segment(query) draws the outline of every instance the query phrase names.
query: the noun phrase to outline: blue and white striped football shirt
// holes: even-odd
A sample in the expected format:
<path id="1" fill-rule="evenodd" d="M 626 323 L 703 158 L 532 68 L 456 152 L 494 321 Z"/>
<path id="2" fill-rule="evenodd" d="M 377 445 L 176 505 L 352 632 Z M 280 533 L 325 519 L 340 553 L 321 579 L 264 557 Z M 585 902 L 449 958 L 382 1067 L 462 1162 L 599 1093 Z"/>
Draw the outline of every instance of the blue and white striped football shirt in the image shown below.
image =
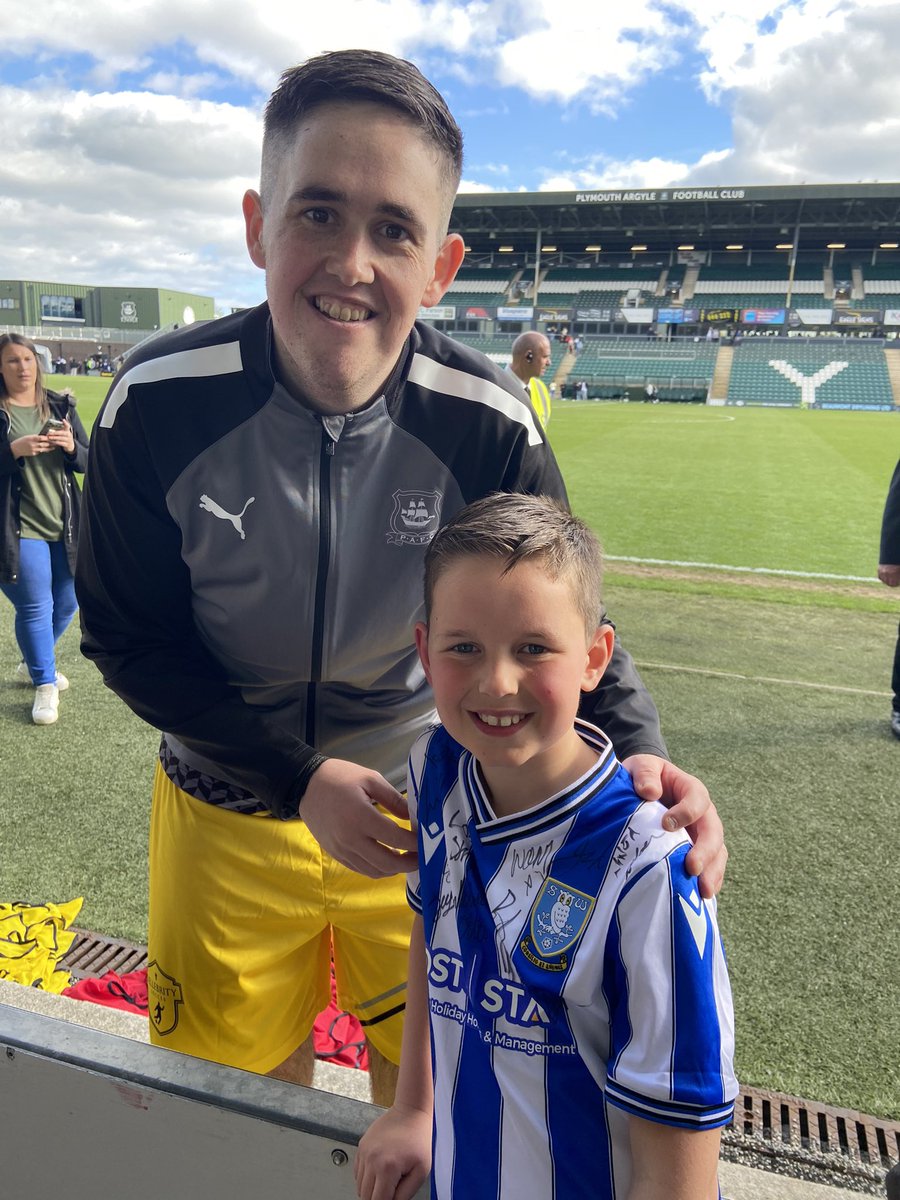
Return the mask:
<path id="1" fill-rule="evenodd" d="M 419 839 L 419 872 L 408 877 L 409 904 L 424 917 L 435 1088 L 435 1133 L 432 1194 L 438 1200 L 594 1200 L 625 1197 L 631 1176 L 627 1114 L 691 1129 L 715 1128 L 729 1122 L 738 1085 L 733 1074 L 733 1023 L 731 995 L 714 902 L 703 901 L 683 865 L 690 844 L 684 833 L 668 834 L 661 828 L 662 805 L 640 802 L 604 734 L 579 720 L 579 733 L 598 753 L 596 766 L 574 785 L 521 814 L 495 817 L 476 763 L 440 726 L 418 738 L 409 759 L 409 804 Z"/>

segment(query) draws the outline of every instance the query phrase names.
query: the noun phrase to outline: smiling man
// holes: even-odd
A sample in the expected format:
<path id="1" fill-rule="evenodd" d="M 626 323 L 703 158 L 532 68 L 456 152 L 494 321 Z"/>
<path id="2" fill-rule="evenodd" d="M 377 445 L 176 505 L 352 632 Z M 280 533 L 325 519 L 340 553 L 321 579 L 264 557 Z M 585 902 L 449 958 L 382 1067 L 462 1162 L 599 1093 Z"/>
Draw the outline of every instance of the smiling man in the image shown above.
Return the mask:
<path id="1" fill-rule="evenodd" d="M 416 322 L 418 308 L 438 303 L 461 263 L 464 244 L 447 228 L 462 165 L 462 135 L 440 95 L 413 65 L 377 52 L 347 51 L 320 56 L 285 73 L 266 110 L 260 191 L 243 197 L 249 254 L 266 273 L 267 304 L 155 341 L 116 378 L 95 429 L 77 581 L 86 652 L 109 685 L 141 717 L 163 731 L 150 824 L 149 984 L 152 1040 L 176 1050 L 305 1083 L 312 1078 L 311 1025 L 327 1003 L 332 952 L 340 1004 L 360 1017 L 369 1042 L 374 1099 L 389 1102 L 399 1059 L 410 925 L 403 873 L 415 865 L 415 844 L 401 793 L 408 748 L 434 718 L 433 698 L 414 648 L 424 554 L 438 528 L 469 501 L 495 491 L 542 493 L 566 500 L 558 468 L 518 384 L 483 356 Z M 667 762 L 655 709 L 626 654 L 617 648 L 600 688 L 585 701 L 650 800 L 665 792 L 676 826 L 702 819 L 693 862 L 711 893 L 725 870 L 720 825 L 702 785 Z"/>

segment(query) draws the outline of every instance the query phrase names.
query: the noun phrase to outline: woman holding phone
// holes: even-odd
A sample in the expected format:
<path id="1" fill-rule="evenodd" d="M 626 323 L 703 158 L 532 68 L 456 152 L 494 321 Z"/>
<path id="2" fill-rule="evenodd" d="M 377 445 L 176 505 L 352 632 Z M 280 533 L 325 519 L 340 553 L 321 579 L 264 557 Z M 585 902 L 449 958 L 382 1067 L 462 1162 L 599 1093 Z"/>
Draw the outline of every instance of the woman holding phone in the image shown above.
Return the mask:
<path id="1" fill-rule="evenodd" d="M 45 389 L 36 348 L 30 340 L 18 334 L 0 335 L 0 589 L 15 607 L 15 634 L 23 658 L 16 673 L 35 687 L 31 719 L 38 725 L 54 724 L 58 717 L 59 691 L 68 688 L 68 680 L 56 670 L 54 645 L 71 622 L 77 608 L 73 579 L 80 507 L 80 489 L 73 476 L 85 472 L 89 438 L 75 411 L 74 397 Z"/>

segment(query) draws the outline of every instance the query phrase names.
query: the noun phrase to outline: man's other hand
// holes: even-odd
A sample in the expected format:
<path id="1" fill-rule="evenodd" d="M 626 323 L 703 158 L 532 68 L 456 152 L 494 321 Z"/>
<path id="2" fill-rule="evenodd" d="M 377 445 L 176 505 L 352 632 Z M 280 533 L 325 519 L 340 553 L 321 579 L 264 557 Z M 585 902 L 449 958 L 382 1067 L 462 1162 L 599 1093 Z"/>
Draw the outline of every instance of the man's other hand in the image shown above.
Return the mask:
<path id="1" fill-rule="evenodd" d="M 371 878 L 379 878 L 413 870 L 417 863 L 415 834 L 377 810 L 376 804 L 402 819 L 409 817 L 406 799 L 378 773 L 345 760 L 328 759 L 314 773 L 300 802 L 300 816 L 322 848 L 343 865 Z"/>

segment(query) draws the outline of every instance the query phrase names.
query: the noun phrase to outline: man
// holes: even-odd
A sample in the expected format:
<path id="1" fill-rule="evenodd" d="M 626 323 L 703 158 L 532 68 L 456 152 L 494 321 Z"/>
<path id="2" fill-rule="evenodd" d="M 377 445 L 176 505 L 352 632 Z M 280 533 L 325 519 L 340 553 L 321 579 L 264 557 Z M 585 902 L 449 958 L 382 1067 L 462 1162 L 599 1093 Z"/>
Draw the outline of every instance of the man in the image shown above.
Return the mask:
<path id="1" fill-rule="evenodd" d="M 369 1042 L 373 1097 L 390 1102 L 399 1058 L 410 920 L 403 873 L 414 865 L 415 837 L 397 821 L 408 809 L 400 793 L 408 748 L 434 718 L 433 701 L 414 647 L 424 553 L 437 528 L 473 498 L 499 490 L 566 495 L 556 463 L 516 384 L 483 356 L 414 321 L 419 308 L 439 302 L 463 259 L 463 241 L 447 229 L 462 166 L 462 135 L 439 94 L 412 65 L 377 52 L 349 51 L 322 55 L 286 72 L 266 108 L 260 192 L 248 191 L 243 202 L 249 257 L 266 272 L 267 304 L 160 339 L 131 359 L 111 390 L 95 429 L 77 574 L 86 652 L 134 712 L 164 731 L 155 782 L 150 837 L 149 989 L 152 1039 L 174 1049 L 303 1083 L 312 1081 L 312 1022 L 328 1001 L 332 949 L 339 1000 L 360 1018 Z M 655 708 L 621 649 L 586 709 L 608 732 L 642 796 L 677 802 L 668 817 L 674 829 L 695 822 L 709 804 L 704 786 L 666 761 Z M 720 885 L 725 859 L 718 817 L 712 809 L 702 818 L 692 863 L 709 895 Z"/>
<path id="2" fill-rule="evenodd" d="M 551 415 L 551 401 L 550 392 L 541 377 L 548 368 L 551 361 L 551 351 L 549 338 L 537 332 L 527 332 L 520 335 L 513 343 L 510 370 L 519 380 L 525 388 L 529 401 L 540 421 L 542 428 L 546 428 Z"/>
<path id="3" fill-rule="evenodd" d="M 887 587 L 900 587 L 900 462 L 897 463 L 889 489 L 884 510 L 882 526 L 878 577 Z M 900 629 L 898 629 L 898 638 L 895 649 L 892 676 L 893 701 L 891 719 L 891 729 L 894 736 L 900 739 Z"/>

